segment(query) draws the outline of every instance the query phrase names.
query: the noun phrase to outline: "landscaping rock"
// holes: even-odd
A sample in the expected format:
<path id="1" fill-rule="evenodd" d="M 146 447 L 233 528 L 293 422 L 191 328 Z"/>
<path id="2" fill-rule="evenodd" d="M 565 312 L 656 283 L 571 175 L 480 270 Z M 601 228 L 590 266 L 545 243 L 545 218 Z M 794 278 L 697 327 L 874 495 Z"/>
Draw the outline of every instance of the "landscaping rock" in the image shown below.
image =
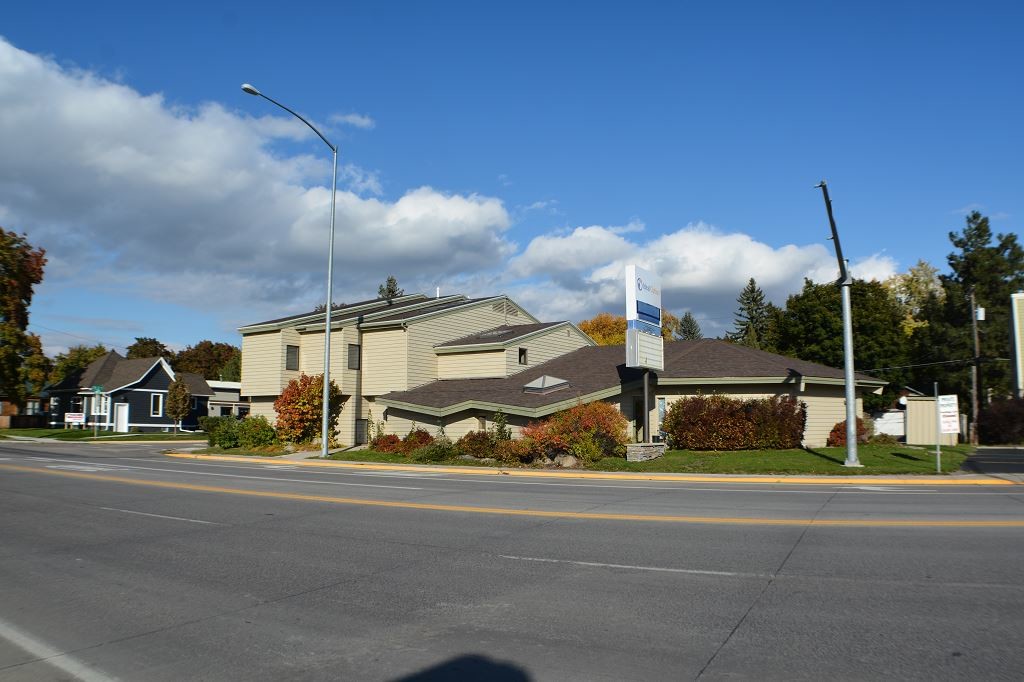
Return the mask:
<path id="1" fill-rule="evenodd" d="M 575 456 L 566 454 L 561 454 L 555 457 L 554 462 L 555 465 L 561 468 L 574 468 L 578 466 L 578 460 Z"/>

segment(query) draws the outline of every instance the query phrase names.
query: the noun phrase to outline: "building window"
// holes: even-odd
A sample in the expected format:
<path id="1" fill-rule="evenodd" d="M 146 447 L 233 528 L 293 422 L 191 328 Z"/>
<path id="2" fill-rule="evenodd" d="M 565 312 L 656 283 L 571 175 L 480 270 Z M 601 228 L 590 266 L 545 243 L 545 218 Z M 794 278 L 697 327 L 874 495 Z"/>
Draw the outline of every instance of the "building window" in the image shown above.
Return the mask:
<path id="1" fill-rule="evenodd" d="M 527 365 L 528 361 L 527 348 L 520 347 L 518 350 L 518 363 L 521 365 Z"/>
<path id="2" fill-rule="evenodd" d="M 347 367 L 351 370 L 356 370 L 360 369 L 360 356 L 361 346 L 357 344 L 348 344 L 348 350 Z"/>
<path id="3" fill-rule="evenodd" d="M 109 406 L 109 396 L 95 396 L 92 400 L 92 415 L 104 415 L 108 414 Z"/>
<path id="4" fill-rule="evenodd" d="M 25 415 L 35 415 L 42 414 L 42 412 L 39 400 L 29 400 L 26 402 Z"/>
<path id="5" fill-rule="evenodd" d="M 78 396 L 70 398 L 69 402 L 69 406 L 67 411 L 73 413 L 80 413 L 84 412 L 83 405 L 83 398 Z"/>
<path id="6" fill-rule="evenodd" d="M 238 409 L 238 417 L 241 419 L 247 417 L 251 410 L 247 407 L 241 407 L 241 405 Z"/>
<path id="7" fill-rule="evenodd" d="M 285 369 L 295 371 L 299 370 L 299 347 L 292 345 L 286 345 Z"/>
<path id="8" fill-rule="evenodd" d="M 150 416 L 155 417 L 163 416 L 163 394 L 155 393 L 151 395 L 151 407 Z"/>
<path id="9" fill-rule="evenodd" d="M 191 409 L 193 410 L 197 410 L 199 406 L 199 403 L 198 398 L 194 397 L 191 400 Z"/>

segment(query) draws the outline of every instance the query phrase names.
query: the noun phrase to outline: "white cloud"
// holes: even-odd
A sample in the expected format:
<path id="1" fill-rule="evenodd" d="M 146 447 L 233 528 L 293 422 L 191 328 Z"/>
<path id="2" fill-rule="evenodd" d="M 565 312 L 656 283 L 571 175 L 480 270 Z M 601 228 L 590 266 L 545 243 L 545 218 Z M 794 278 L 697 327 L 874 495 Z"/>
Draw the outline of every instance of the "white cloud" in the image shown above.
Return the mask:
<path id="1" fill-rule="evenodd" d="M 145 94 L 87 71 L 71 70 L 0 41 L 0 136 L 0 212 L 7 228 L 27 232 L 32 242 L 48 250 L 47 282 L 54 287 L 89 274 L 89 286 L 117 288 L 199 309 L 235 310 L 242 301 L 256 320 L 262 309 L 301 308 L 322 297 L 330 212 L 330 161 L 304 125 L 290 117 L 254 116 L 211 103 L 192 108 L 171 105 L 159 94 Z M 337 298 L 351 300 L 372 295 L 382 277 L 390 271 L 410 290 L 416 282 L 495 268 L 515 250 L 504 234 L 511 221 L 502 201 L 487 196 L 449 194 L 427 187 L 410 190 L 395 200 L 384 200 L 378 174 L 348 163 L 339 169 L 335 263 Z M 281 155 L 275 142 L 309 140 L 308 153 Z"/>
<path id="2" fill-rule="evenodd" d="M 823 244 L 771 246 L 742 233 L 724 233 L 705 223 L 696 223 L 649 240 L 628 240 L 621 229 L 593 226 L 576 228 L 567 234 L 543 235 L 532 240 L 522 254 L 512 259 L 508 273 L 514 277 L 533 278 L 527 283 L 511 281 L 508 285 L 522 303 L 542 317 L 578 321 L 602 310 L 617 311 L 622 307 L 624 266 L 632 262 L 656 271 L 662 278 L 663 304 L 676 314 L 689 309 L 701 319 L 706 334 L 718 334 L 731 327 L 736 296 L 752 276 L 772 301 L 782 305 L 788 295 L 800 290 L 805 277 L 821 283 L 839 277 L 835 257 Z M 875 254 L 850 266 L 856 277 L 883 280 L 896 271 L 896 262 L 887 256 Z"/>
<path id="3" fill-rule="evenodd" d="M 342 115 L 333 115 L 328 119 L 333 123 L 338 123 L 348 125 L 362 129 L 371 129 L 375 127 L 376 123 L 370 116 L 356 113 L 351 113 Z"/>

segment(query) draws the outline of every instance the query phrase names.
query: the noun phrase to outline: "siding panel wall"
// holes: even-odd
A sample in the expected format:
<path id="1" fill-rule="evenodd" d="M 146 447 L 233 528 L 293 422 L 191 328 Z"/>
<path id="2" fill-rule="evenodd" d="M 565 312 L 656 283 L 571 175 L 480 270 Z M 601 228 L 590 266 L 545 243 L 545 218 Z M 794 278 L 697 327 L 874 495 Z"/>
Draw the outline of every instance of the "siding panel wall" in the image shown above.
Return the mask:
<path id="1" fill-rule="evenodd" d="M 502 377 L 506 376 L 506 351 L 499 350 L 495 351 L 472 352 L 438 355 L 437 359 L 438 379 L 477 378 Z"/>
<path id="2" fill-rule="evenodd" d="M 506 371 L 509 376 L 560 356 L 577 349 L 591 344 L 588 339 L 571 327 L 550 330 L 540 335 L 531 338 L 510 348 L 505 351 Z M 523 366 L 519 364 L 519 348 L 526 348 L 528 364 Z"/>
<path id="3" fill-rule="evenodd" d="M 242 383 L 241 394 L 249 396 L 270 395 L 278 395 L 281 389 L 280 376 L 283 367 L 284 353 L 280 332 L 274 331 L 255 334 L 244 335 L 242 341 Z"/>
<path id="4" fill-rule="evenodd" d="M 363 379 L 362 394 L 376 396 L 392 391 L 406 390 L 408 386 L 408 371 L 409 359 L 407 333 L 404 329 L 390 329 L 386 330 L 367 330 L 362 333 L 363 345 Z"/>

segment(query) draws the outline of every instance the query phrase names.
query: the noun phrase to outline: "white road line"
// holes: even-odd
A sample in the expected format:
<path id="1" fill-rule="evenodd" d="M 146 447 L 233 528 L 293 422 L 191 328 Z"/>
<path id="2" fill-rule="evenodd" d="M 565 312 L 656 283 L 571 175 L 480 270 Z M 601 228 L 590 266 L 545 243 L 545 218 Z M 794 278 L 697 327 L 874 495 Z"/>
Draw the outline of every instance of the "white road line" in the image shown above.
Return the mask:
<path id="1" fill-rule="evenodd" d="M 662 567 L 655 567 L 579 561 L 548 558 L 528 557 L 509 555 L 499 555 L 500 558 L 512 560 L 546 563 L 565 564 L 592 567 L 623 569 L 654 572 L 660 572 L 733 577 L 744 577 L 767 578 L 772 577 L 768 574 L 719 571 Z"/>
<path id="2" fill-rule="evenodd" d="M 90 666 L 36 638 L 22 631 L 12 624 L 0 618 L 0 637 L 29 653 L 41 661 L 71 675 L 82 682 L 112 682 L 116 679 Z"/>
<path id="3" fill-rule="evenodd" d="M 323 485 L 332 485 L 354 487 L 363 487 L 408 490 L 424 490 L 424 488 L 407 486 L 356 483 L 288 478 L 283 478 L 263 476 L 249 476 L 245 475 L 210 472 L 198 472 L 185 469 L 175 469 L 108 464 L 97 470 L 109 472 L 144 470 L 145 471 L 156 471 L 197 476 L 215 476 L 233 478 L 251 479 L 263 481 L 274 481 Z M 49 459 L 45 461 L 72 462 L 80 465 L 80 460 L 67 460 Z M 47 468 L 73 468 L 71 467 L 63 467 L 47 466 Z"/>
<path id="4" fill-rule="evenodd" d="M 115 508 L 99 507 L 103 510 L 119 512 L 146 516 L 172 520 L 211 525 L 224 525 L 214 522 L 206 521 L 173 516 L 169 516 L 130 510 Z"/>

